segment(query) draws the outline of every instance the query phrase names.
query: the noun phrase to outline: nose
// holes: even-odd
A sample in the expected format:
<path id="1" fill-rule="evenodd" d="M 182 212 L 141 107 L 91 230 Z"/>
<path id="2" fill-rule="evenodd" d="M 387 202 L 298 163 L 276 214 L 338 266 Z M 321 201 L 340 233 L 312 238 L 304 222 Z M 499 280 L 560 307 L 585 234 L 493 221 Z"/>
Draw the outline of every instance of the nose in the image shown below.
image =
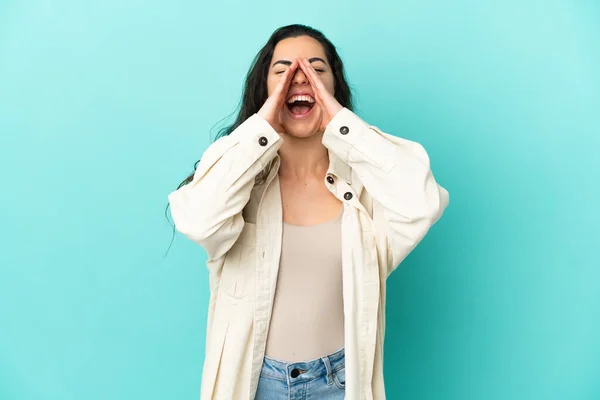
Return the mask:
<path id="1" fill-rule="evenodd" d="M 308 82 L 308 80 L 306 76 L 302 70 L 300 69 L 302 68 L 298 68 L 295 73 L 293 80 L 293 83 L 296 84 L 307 84 Z"/>

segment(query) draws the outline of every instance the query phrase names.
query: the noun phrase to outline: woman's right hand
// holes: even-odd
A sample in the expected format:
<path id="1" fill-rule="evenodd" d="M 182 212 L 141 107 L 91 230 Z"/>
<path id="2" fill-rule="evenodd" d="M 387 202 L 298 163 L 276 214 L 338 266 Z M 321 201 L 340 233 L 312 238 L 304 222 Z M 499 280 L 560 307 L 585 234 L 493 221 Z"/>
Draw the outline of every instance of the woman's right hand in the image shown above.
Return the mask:
<path id="1" fill-rule="evenodd" d="M 282 112 L 286 104 L 286 96 L 289 90 L 290 84 L 295 73 L 299 65 L 299 61 L 296 59 L 282 75 L 279 82 L 272 93 L 269 96 L 257 114 L 267 121 L 277 133 L 285 132 L 281 123 Z"/>

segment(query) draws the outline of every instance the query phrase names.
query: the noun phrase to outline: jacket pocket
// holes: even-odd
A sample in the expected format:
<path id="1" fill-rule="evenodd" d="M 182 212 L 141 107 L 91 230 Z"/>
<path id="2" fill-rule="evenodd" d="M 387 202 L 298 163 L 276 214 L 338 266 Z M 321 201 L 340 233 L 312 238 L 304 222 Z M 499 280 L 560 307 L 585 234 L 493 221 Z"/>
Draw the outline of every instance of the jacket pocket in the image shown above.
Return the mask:
<path id="1" fill-rule="evenodd" d="M 220 291 L 235 299 L 245 299 L 254 294 L 254 286 L 257 255 L 256 238 L 256 225 L 251 223 L 245 222 L 244 228 L 238 239 L 226 255 L 221 276 L 220 285 Z"/>

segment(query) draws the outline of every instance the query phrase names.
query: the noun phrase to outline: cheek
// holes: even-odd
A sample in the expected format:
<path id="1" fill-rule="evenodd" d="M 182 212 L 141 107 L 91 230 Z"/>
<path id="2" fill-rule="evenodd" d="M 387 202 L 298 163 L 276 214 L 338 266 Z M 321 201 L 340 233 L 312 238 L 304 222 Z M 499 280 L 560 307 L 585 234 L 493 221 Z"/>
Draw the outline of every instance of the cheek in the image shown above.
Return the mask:
<path id="1" fill-rule="evenodd" d="M 333 76 L 329 75 L 326 79 L 323 79 L 325 86 L 329 92 L 333 95 L 335 92 L 335 88 Z"/>
<path id="2" fill-rule="evenodd" d="M 335 93 L 335 88 L 333 82 L 328 86 L 329 93 L 330 92 L 333 96 Z"/>
<path id="3" fill-rule="evenodd" d="M 277 85 L 278 81 L 277 77 L 270 74 L 267 80 L 267 87 L 268 95 L 270 96 L 274 90 Z"/>

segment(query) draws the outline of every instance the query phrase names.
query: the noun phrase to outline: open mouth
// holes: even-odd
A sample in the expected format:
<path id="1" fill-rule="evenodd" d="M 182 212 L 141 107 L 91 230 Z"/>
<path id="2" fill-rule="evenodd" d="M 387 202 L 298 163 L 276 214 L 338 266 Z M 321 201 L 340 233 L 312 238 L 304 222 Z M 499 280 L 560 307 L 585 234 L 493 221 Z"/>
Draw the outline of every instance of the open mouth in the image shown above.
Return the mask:
<path id="1" fill-rule="evenodd" d="M 315 104 L 315 100 L 311 96 L 305 95 L 298 95 L 290 97 L 287 102 L 287 106 L 293 116 L 302 116 L 307 115 L 311 111 Z"/>

